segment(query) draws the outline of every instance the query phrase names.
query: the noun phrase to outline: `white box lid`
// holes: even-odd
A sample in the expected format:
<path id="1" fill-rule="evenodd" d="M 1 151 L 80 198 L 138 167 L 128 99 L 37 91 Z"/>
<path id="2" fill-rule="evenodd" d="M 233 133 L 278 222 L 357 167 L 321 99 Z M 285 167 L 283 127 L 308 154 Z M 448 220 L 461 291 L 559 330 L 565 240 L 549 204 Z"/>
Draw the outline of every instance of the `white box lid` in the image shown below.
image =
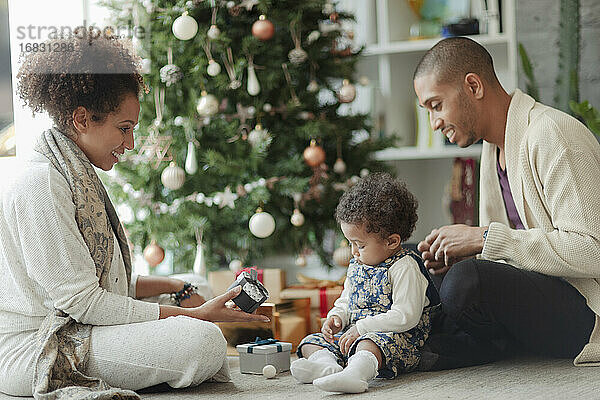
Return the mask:
<path id="1" fill-rule="evenodd" d="M 288 342 L 281 342 L 277 341 L 277 342 L 266 344 L 249 343 L 245 344 L 237 345 L 236 348 L 239 353 L 265 354 L 268 354 L 280 352 L 291 352 L 292 344 Z"/>

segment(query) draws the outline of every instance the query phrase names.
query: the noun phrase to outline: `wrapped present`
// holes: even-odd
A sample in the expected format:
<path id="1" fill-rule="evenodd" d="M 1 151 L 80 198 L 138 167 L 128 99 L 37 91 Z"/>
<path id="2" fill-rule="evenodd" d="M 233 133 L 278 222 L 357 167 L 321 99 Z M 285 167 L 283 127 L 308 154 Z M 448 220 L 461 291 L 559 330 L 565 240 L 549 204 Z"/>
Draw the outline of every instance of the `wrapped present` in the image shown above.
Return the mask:
<path id="1" fill-rule="evenodd" d="M 240 373 L 263 374 L 263 368 L 267 365 L 273 365 L 278 373 L 290 370 L 290 353 L 292 348 L 292 344 L 287 342 L 280 342 L 274 339 L 268 339 L 262 340 L 258 337 L 254 342 L 235 346 L 240 356 Z"/>
<path id="2" fill-rule="evenodd" d="M 297 285 L 298 286 L 291 286 L 281 291 L 281 299 L 288 299 L 309 298 L 311 306 L 310 315 L 310 332 L 320 332 L 320 319 L 325 318 L 342 292 L 344 286 L 337 286 L 309 287 Z"/>
<path id="3" fill-rule="evenodd" d="M 277 302 L 281 299 L 280 294 L 281 290 L 285 287 L 285 273 L 283 270 L 276 268 L 267 268 L 265 269 L 251 268 L 256 270 L 258 275 L 258 279 L 265 287 L 268 290 L 270 301 Z M 230 285 L 232 281 L 234 281 L 241 271 L 237 274 L 229 270 L 218 270 L 208 272 L 208 282 L 215 296 L 217 296 L 225 292 Z M 243 269 L 248 270 L 249 268 Z"/>
<path id="4" fill-rule="evenodd" d="M 241 286 L 242 288 L 240 294 L 233 299 L 233 302 L 243 311 L 250 313 L 254 312 L 260 305 L 266 301 L 269 296 L 268 291 L 258 279 L 258 272 L 254 269 L 249 269 L 249 270 L 241 272 L 236 279 L 227 290 L 229 290 L 237 286 Z"/>

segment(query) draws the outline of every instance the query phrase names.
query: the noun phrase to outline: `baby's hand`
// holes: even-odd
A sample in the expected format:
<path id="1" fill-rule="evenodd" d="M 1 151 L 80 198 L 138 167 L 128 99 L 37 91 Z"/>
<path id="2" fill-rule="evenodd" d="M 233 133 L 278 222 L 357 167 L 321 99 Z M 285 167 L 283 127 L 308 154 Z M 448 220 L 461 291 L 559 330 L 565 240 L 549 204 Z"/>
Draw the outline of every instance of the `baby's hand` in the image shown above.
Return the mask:
<path id="1" fill-rule="evenodd" d="M 333 335 L 337 333 L 341 330 L 342 326 L 341 319 L 337 316 L 330 316 L 325 322 L 322 327 L 321 331 L 326 341 L 333 344 L 334 340 Z"/>

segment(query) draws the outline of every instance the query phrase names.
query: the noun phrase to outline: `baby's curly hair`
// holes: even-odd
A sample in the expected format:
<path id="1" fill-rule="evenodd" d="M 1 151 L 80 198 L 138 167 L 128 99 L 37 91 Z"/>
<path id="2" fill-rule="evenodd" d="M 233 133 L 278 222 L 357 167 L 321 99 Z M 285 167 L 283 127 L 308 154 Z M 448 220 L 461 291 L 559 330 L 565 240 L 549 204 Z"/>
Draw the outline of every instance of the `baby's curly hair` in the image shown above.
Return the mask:
<path id="1" fill-rule="evenodd" d="M 409 239 L 414 230 L 418 217 L 417 212 L 418 202 L 414 195 L 407 189 L 405 183 L 393 178 L 389 173 L 377 173 L 366 176 L 343 194 L 335 211 L 335 217 L 338 223 L 364 225 L 367 232 L 379 234 L 384 239 L 395 233 L 399 234 L 403 242 Z"/>
<path id="2" fill-rule="evenodd" d="M 67 38 L 52 39 L 42 44 L 45 51 L 32 51 L 25 56 L 17 75 L 18 85 L 17 93 L 24 103 L 32 109 L 33 114 L 45 111 L 49 114 L 57 128 L 65 134 L 69 135 L 72 127 L 72 112 L 81 105 L 91 112 L 95 121 L 102 121 L 110 113 L 117 110 L 127 93 L 138 97 L 142 89 L 147 89 L 139 72 L 139 60 L 115 37 L 103 35 L 93 38 L 73 35 Z"/>

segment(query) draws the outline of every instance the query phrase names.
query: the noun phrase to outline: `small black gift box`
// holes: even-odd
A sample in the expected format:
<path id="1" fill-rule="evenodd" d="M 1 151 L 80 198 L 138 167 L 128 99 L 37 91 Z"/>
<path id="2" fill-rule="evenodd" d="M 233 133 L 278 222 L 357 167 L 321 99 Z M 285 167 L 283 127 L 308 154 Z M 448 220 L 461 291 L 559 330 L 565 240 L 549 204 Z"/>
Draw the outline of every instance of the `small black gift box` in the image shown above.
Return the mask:
<path id="1" fill-rule="evenodd" d="M 268 291 L 258 279 L 258 272 L 254 269 L 249 269 L 241 272 L 237 278 L 228 289 L 229 290 L 237 286 L 242 286 L 242 290 L 238 296 L 233 299 L 233 302 L 242 310 L 248 313 L 254 312 L 260 305 L 266 301 L 269 295 Z"/>

